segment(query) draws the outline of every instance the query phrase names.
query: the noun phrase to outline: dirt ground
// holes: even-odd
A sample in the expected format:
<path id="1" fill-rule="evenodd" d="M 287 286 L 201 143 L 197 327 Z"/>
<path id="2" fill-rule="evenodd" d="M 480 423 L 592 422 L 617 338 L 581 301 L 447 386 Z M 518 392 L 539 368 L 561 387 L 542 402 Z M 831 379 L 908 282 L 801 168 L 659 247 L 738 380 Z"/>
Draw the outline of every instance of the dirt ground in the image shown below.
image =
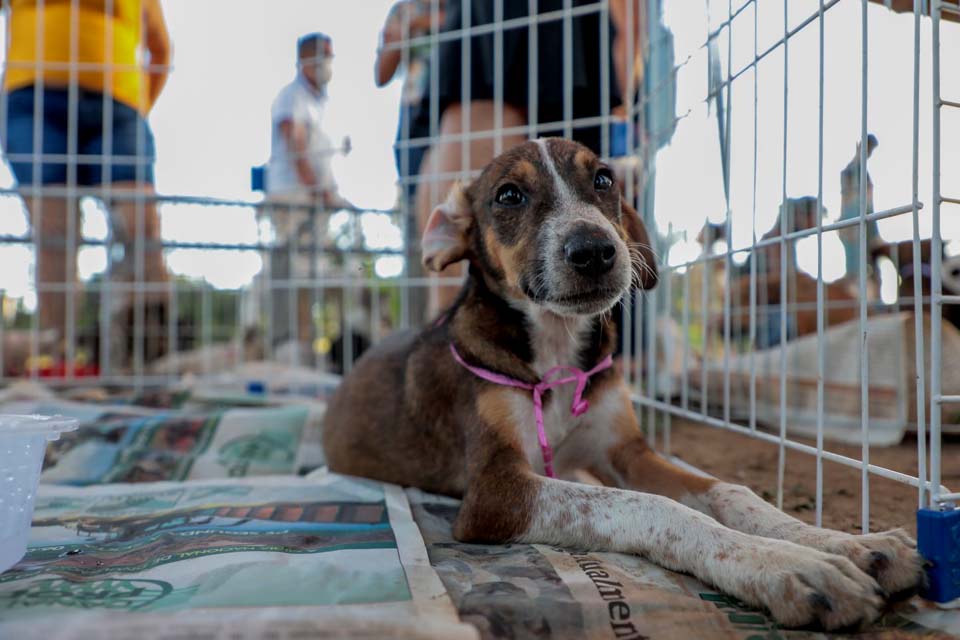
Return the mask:
<path id="1" fill-rule="evenodd" d="M 724 480 L 745 484 L 772 503 L 776 502 L 778 446 L 774 444 L 696 423 L 673 419 L 671 433 L 671 454 L 704 471 Z M 823 466 L 824 484 L 823 507 L 823 526 L 859 533 L 861 518 L 861 470 L 824 460 Z M 916 535 L 917 488 L 870 474 L 870 530 L 875 531 L 901 527 Z M 815 518 L 816 461 L 814 456 L 786 449 L 784 510 L 802 520 L 813 523 Z M 896 447 L 871 447 L 869 462 L 902 472 L 917 475 L 917 439 L 909 435 Z M 942 483 L 953 491 L 960 487 L 960 438 L 945 438 L 942 449 Z M 825 442 L 825 449 L 860 460 L 860 447 Z M 812 445 L 816 442 L 798 439 Z"/>

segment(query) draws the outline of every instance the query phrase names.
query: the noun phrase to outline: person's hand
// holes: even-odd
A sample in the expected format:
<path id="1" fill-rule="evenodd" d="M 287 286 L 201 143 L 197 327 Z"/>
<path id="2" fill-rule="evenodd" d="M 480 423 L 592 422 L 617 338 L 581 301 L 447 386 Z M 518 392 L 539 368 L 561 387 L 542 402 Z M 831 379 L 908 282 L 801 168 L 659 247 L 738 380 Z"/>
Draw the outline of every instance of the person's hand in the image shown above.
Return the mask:
<path id="1" fill-rule="evenodd" d="M 403 25 L 405 20 L 405 16 L 412 12 L 412 7 L 408 0 L 396 3 L 390 13 L 382 31 L 384 44 L 392 44 L 403 40 Z"/>
<path id="2" fill-rule="evenodd" d="M 391 12 L 383 29 L 383 44 L 390 44 L 431 32 L 433 20 L 431 11 L 417 12 L 413 2 L 405 0 L 396 4 Z M 445 14 L 442 7 L 437 13 L 438 24 L 443 25 Z M 404 33 L 404 25 L 405 21 L 409 31 L 408 35 Z"/>
<path id="3" fill-rule="evenodd" d="M 315 190 L 316 196 L 316 202 L 320 204 L 323 209 L 330 211 L 341 209 L 356 209 L 355 205 L 348 200 L 344 198 L 337 192 L 328 188 L 323 188 Z"/>
<path id="4" fill-rule="evenodd" d="M 398 42 L 402 39 L 402 27 L 395 18 L 392 18 L 385 26 L 383 30 L 383 44 L 386 45 Z"/>

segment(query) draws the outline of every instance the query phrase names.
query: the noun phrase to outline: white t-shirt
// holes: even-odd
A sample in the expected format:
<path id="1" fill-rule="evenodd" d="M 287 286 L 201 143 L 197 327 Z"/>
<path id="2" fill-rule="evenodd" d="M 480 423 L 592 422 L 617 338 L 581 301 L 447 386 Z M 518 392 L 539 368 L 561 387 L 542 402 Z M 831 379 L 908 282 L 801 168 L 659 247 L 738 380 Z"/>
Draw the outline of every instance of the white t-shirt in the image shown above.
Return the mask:
<path id="1" fill-rule="evenodd" d="M 295 167 L 296 159 L 280 129 L 280 124 L 287 119 L 305 127 L 307 132 L 307 152 L 318 183 L 318 188 L 335 192 L 337 188 L 331 167 L 334 146 L 322 128 L 326 96 L 317 94 L 300 75 L 281 90 L 274 101 L 271 109 L 272 131 L 271 155 L 267 170 L 266 185 L 268 194 L 292 194 L 306 191 L 306 186 L 301 183 Z"/>

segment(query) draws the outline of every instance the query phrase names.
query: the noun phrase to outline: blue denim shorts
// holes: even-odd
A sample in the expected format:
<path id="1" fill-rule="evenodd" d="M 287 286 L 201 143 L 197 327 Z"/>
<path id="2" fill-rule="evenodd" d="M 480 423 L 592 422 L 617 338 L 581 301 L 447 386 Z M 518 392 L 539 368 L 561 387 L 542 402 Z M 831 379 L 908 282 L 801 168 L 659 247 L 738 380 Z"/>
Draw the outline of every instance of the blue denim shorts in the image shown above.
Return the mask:
<path id="1" fill-rule="evenodd" d="M 39 109 L 35 112 L 35 88 L 31 86 L 10 92 L 6 98 L 6 130 L 1 132 L 4 149 L 13 172 L 20 186 L 39 184 L 67 184 L 71 167 L 75 167 L 77 186 L 95 186 L 110 182 L 139 182 L 152 185 L 154 179 L 153 168 L 155 151 L 153 135 L 145 119 L 132 107 L 112 99 L 106 102 L 102 93 L 77 89 L 75 158 L 66 158 L 70 148 L 70 109 L 69 90 L 60 88 L 43 88 L 42 93 L 42 119 L 40 130 L 42 155 L 39 165 L 35 167 L 34 125 Z M 105 121 L 105 105 L 112 105 L 109 121 Z M 104 147 L 109 139 L 109 148 L 105 155 Z"/>

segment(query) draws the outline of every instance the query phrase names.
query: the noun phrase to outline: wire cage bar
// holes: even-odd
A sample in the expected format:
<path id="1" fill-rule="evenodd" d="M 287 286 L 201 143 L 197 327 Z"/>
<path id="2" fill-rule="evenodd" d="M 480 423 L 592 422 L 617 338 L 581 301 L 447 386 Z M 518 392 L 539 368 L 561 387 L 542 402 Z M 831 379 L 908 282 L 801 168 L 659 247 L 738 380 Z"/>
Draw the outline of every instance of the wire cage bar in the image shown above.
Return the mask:
<path id="1" fill-rule="evenodd" d="M 919 509 L 952 512 L 960 495 L 943 484 L 954 474 L 944 467 L 944 441 L 960 430 L 960 390 L 944 349 L 953 349 L 960 292 L 944 281 L 945 267 L 960 251 L 945 238 L 960 201 L 946 176 L 957 160 L 944 146 L 944 120 L 960 114 L 960 99 L 945 76 L 960 9 L 946 0 L 708 1 L 704 10 L 653 0 L 415 0 L 416 11 L 399 13 L 399 38 L 380 43 L 380 52 L 399 52 L 400 68 L 429 68 L 417 108 L 421 123 L 404 116 L 398 125 L 396 206 L 378 209 L 311 198 L 294 201 L 162 192 L 146 175 L 154 157 L 147 129 L 137 129 L 133 155 L 88 152 L 78 146 L 82 76 L 101 71 L 108 86 L 119 73 L 179 73 L 168 61 L 95 65 L 80 61 L 78 29 L 70 30 L 71 63 L 11 60 L 11 8 L 5 3 L 5 72 L 29 70 L 37 78 L 66 71 L 66 147 L 41 153 L 4 149 L 6 162 L 39 174 L 49 162 L 68 167 L 63 184 L 0 183 L 0 211 L 30 210 L 28 226 L 0 225 L 0 250 L 59 251 L 68 265 L 56 279 L 38 277 L 22 296 L 0 270 L 0 386 L 26 378 L 59 387 L 108 385 L 141 389 L 178 382 L 185 373 L 212 373 L 262 358 L 346 374 L 365 348 L 392 332 L 428 323 L 463 277 L 455 270 L 435 278 L 420 267 L 419 240 L 430 206 L 442 201 L 454 180 L 470 181 L 493 156 L 521 140 L 555 135 L 585 139 L 615 167 L 624 198 L 641 212 L 661 261 L 658 289 L 629 295 L 617 309 L 621 331 L 618 354 L 650 443 L 668 456 L 677 453 L 673 431 L 679 423 L 694 423 L 776 448 L 775 503 L 785 507 L 788 464 L 797 453 L 814 463 L 813 522 L 824 525 L 830 464 L 858 471 L 859 531 L 870 532 L 878 478 L 914 487 Z M 896 29 L 911 64 L 897 91 L 908 98 L 911 126 L 899 144 L 902 158 L 910 157 L 909 191 L 874 201 L 869 162 L 882 109 L 876 81 L 879 29 Z M 154 278 L 150 260 L 186 251 L 203 252 L 207 261 L 238 254 L 255 256 L 262 266 L 249 285 L 228 290 L 188 277 Z M 170 238 L 148 231 L 156 214 L 215 211 L 257 227 L 250 241 Z M 853 159 L 838 163 L 836 76 L 840 59 L 854 61 L 845 97 L 857 106 L 844 114 Z M 876 454 L 890 431 L 915 433 L 916 452 L 895 469 Z M 76 167 L 97 165 L 105 175 L 124 164 L 134 168 L 134 185 L 84 184 Z M 45 149 L 42 113 L 53 94 L 34 82 L 31 149 Z M 76 276 L 77 257 L 87 250 L 103 251 L 106 267 L 85 281 Z M 89 237 L 78 223 L 84 209 L 107 210 L 105 233 Z M 44 325 L 36 308 L 59 295 L 64 299 L 56 332 Z M 104 123 L 119 109 L 108 91 L 101 102 Z M 10 126 L 8 99 L 0 100 L 0 133 Z M 831 275 L 841 245 L 847 265 L 841 279 Z M 396 242 L 379 238 L 370 221 L 396 232 Z M 33 43 L 41 51 L 46 33 L 38 19 Z M 59 206 L 65 207 L 58 234 L 49 231 Z M 876 229 L 900 231 L 899 242 L 887 242 Z M 385 259 L 401 265 L 387 276 L 377 270 Z M 677 202 L 695 202 L 694 212 L 670 209 Z M 339 156 L 349 150 L 335 144 L 321 153 Z M 112 127 L 104 126 L 104 148 L 112 148 Z M 890 300 L 879 291 L 891 281 L 896 292 Z M 839 172 L 843 187 L 838 199 L 832 175 Z M 883 377 L 890 366 L 910 373 Z"/>

